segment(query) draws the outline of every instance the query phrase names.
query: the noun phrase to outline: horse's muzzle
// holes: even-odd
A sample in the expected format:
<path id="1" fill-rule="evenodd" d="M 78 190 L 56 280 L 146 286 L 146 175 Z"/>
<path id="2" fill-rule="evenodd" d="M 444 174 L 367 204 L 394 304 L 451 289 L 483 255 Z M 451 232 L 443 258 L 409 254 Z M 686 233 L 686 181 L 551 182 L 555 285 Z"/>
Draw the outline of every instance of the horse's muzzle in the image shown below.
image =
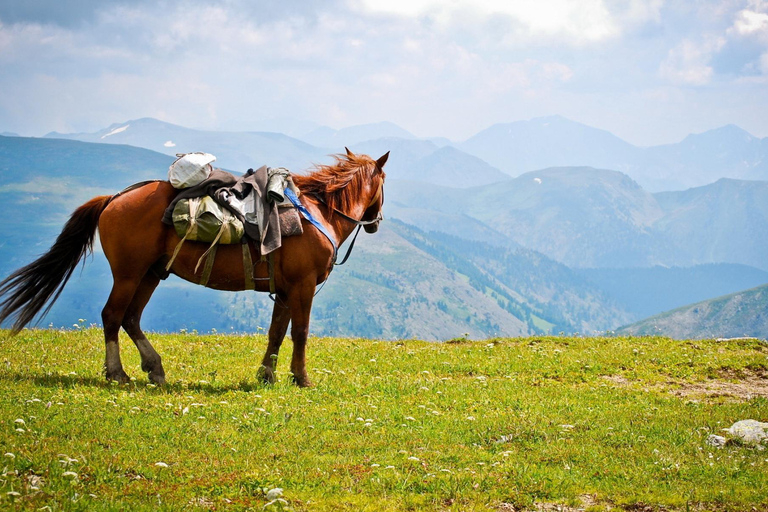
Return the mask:
<path id="1" fill-rule="evenodd" d="M 370 224 L 364 226 L 364 231 L 365 229 L 366 233 L 372 234 L 377 232 L 379 227 L 379 222 L 381 221 L 377 221 L 377 222 Z"/>

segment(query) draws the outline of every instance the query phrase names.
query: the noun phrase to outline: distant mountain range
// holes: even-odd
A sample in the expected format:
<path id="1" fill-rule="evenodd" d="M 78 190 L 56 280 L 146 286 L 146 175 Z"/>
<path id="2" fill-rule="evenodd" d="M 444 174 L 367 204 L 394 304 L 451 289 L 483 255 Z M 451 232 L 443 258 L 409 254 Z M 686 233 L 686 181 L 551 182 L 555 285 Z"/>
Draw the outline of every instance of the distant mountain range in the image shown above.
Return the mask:
<path id="1" fill-rule="evenodd" d="M 576 268 L 600 268 L 664 266 L 687 266 L 712 263 L 728 263 L 741 264 L 768 270 L 768 236 L 768 182 L 724 179 L 710 185 L 681 192 L 648 193 L 627 176 L 619 172 L 580 167 L 569 167 L 534 171 L 505 182 L 465 189 L 420 186 L 416 183 L 395 181 L 388 183 L 388 215 L 403 219 L 423 229 L 432 229 L 471 239 L 479 233 L 478 222 L 483 226 L 488 239 L 496 238 L 538 251 L 559 262 Z"/>
<path id="2" fill-rule="evenodd" d="M 768 138 L 760 139 L 737 127 L 732 125 L 689 136 L 679 143 L 643 148 L 632 145 L 606 131 L 597 129 L 556 116 L 491 126 L 457 146 L 463 150 L 514 176 L 530 171 L 556 166 L 586 166 L 620 171 L 630 176 L 647 190 L 653 192 L 684 189 L 709 184 L 723 177 L 746 180 L 768 180 Z"/>
<path id="3" fill-rule="evenodd" d="M 721 176 L 763 177 L 762 156 L 766 144 L 733 126 L 689 137 L 676 145 L 637 148 L 605 132 L 556 117 L 494 126 L 461 143 L 421 139 L 387 122 L 335 130 L 285 122 L 301 139 L 273 132 L 213 132 L 193 130 L 150 119 L 128 121 L 91 134 L 50 134 L 44 139 L 0 136 L 0 194 L 7 223 L 0 228 L 0 273 L 5 274 L 47 249 L 72 208 L 93 195 L 113 192 L 141 179 L 164 179 L 174 153 L 201 150 L 216 153 L 218 165 L 236 172 L 267 163 L 303 170 L 345 147 L 375 156 L 392 150 L 387 167 L 385 216 L 403 221 L 387 222 L 377 236 L 361 238 L 349 267 L 337 269 L 316 302 L 312 327 L 316 334 L 444 339 L 467 333 L 472 337 L 557 332 L 602 332 L 669 308 L 763 284 L 767 275 L 768 183 Z M 225 294 L 172 279 L 160 287 L 157 302 L 184 303 L 197 312 L 191 315 L 150 308 L 146 319 L 151 329 L 174 330 L 179 328 L 252 330 L 269 323 L 269 305 L 262 296 L 247 293 Z M 74 315 L 97 321 L 101 303 L 91 306 L 93 290 L 109 287 L 107 266 L 94 262 L 81 285 L 71 284 L 47 321 L 67 326 Z M 707 184 L 684 191 L 649 192 L 645 184 L 700 182 Z M 545 161 L 562 166 L 530 170 Z"/>
<path id="4" fill-rule="evenodd" d="M 411 179 L 457 187 L 485 184 L 508 179 L 508 176 L 477 158 L 454 148 L 443 147 L 429 140 L 420 140 L 411 134 L 391 123 L 379 123 L 350 127 L 339 131 L 320 126 L 308 134 L 304 141 L 275 132 L 216 132 L 190 129 L 149 118 L 145 118 L 116 124 L 94 133 L 63 134 L 54 132 L 47 134 L 46 138 L 76 140 L 86 142 L 129 145 L 148 149 L 169 155 L 198 151 L 210 152 L 217 157 L 216 166 L 236 172 L 241 172 L 264 165 L 285 167 L 295 172 L 302 172 L 319 163 L 328 163 L 330 154 L 343 153 L 346 145 L 353 151 L 379 156 L 391 150 L 386 172 L 392 179 Z"/>

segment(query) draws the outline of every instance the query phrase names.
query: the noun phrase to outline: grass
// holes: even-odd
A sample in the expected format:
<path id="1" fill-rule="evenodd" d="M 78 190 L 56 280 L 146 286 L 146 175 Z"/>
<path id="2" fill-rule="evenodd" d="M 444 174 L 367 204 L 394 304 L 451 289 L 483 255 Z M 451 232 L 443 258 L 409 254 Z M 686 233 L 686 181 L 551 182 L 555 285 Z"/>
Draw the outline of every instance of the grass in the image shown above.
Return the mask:
<path id="1" fill-rule="evenodd" d="M 139 368 L 138 354 L 126 337 L 122 342 L 124 367 L 136 380 L 128 385 L 107 384 L 99 372 L 104 353 L 100 329 L 68 331 L 26 330 L 13 338 L 0 330 L 0 510 L 281 510 L 554 510 L 554 505 L 592 510 L 768 510 L 768 452 L 731 442 L 719 450 L 706 444 L 708 436 L 742 419 L 768 420 L 768 400 L 760 396 L 714 396 L 694 391 L 708 382 L 766 375 L 768 347 L 760 341 L 676 341 L 664 338 L 576 338 L 554 337 L 430 343 L 419 341 L 390 342 L 355 339 L 310 339 L 309 370 L 316 387 L 299 390 L 286 382 L 291 345 L 287 340 L 281 355 L 279 383 L 270 387 L 256 384 L 255 373 L 266 343 L 263 336 L 173 334 L 150 336 L 164 359 L 169 384 L 162 388 L 151 386 Z M 267 491 L 282 487 L 284 503 L 267 500 Z"/>

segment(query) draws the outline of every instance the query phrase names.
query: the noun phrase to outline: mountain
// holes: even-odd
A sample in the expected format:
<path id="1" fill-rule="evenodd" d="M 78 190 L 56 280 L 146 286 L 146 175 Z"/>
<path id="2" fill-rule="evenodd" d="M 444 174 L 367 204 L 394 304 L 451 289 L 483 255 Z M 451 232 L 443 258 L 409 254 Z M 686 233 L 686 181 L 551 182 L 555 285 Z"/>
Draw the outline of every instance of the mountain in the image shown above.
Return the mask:
<path id="1" fill-rule="evenodd" d="M 577 272 L 638 319 L 644 318 L 686 305 L 768 283 L 768 272 L 749 266 L 734 264 L 707 264 L 688 267 L 609 268 L 579 269 Z"/>
<path id="2" fill-rule="evenodd" d="M 437 233 L 427 233 L 400 222 L 390 221 L 374 236 L 359 239 L 355 254 L 346 267 L 341 267 L 318 296 L 313 312 L 313 331 L 345 336 L 356 335 L 362 330 L 387 338 L 449 339 L 466 333 L 471 337 L 513 336 L 533 333 L 586 332 L 603 331 L 631 317 L 572 270 L 532 251 L 508 249 Z"/>
<path id="3" fill-rule="evenodd" d="M 337 130 L 324 126 L 316 129 L 304 135 L 301 139 L 308 143 L 320 147 L 331 148 L 335 151 L 346 146 L 350 147 L 365 141 L 383 138 L 416 139 L 417 137 L 406 130 L 390 122 L 378 122 L 347 127 Z"/>
<path id="4" fill-rule="evenodd" d="M 411 134 L 391 123 L 383 123 L 355 126 L 336 131 L 325 127 L 317 128 L 314 132 L 331 131 L 328 140 L 309 137 L 318 143 L 318 147 L 282 134 L 269 132 L 219 132 L 194 130 L 148 118 L 116 124 L 94 133 L 63 134 L 50 132 L 45 138 L 65 139 L 106 144 L 124 144 L 148 149 L 174 156 L 178 153 L 200 151 L 212 153 L 217 157 L 216 166 L 238 173 L 263 165 L 282 166 L 300 173 L 316 164 L 329 162 L 329 153 L 343 153 L 345 145 L 357 153 L 364 153 L 376 158 L 387 152 L 391 151 L 386 170 L 390 179 L 407 179 L 457 187 L 486 184 L 509 179 L 506 175 L 476 157 L 450 147 L 440 147 L 430 140 L 418 140 Z M 297 121 L 276 119 L 270 124 L 263 122 L 258 126 L 280 126 L 298 131 L 305 123 Z"/>
<path id="5" fill-rule="evenodd" d="M 586 166 L 616 170 L 630 174 L 637 162 L 643 160 L 643 151 L 608 132 L 575 122 L 559 116 L 552 116 L 523 121 L 493 125 L 458 145 L 460 149 L 477 156 L 514 177 L 526 172 L 550 167 L 573 166 Z"/>
<path id="6" fill-rule="evenodd" d="M 643 148 L 632 145 L 610 133 L 557 116 L 552 116 L 517 122 L 493 125 L 461 143 L 457 147 L 484 160 L 490 164 L 513 176 L 538 169 L 561 166 L 586 166 L 616 170 L 627 174 L 649 191 L 679 190 L 706 185 L 722 177 L 749 180 L 768 180 L 768 139 L 759 139 L 732 124 L 699 134 L 691 134 L 679 143 Z"/>
<path id="7" fill-rule="evenodd" d="M 509 181 L 460 190 L 437 187 L 392 187 L 397 191 L 396 206 L 405 205 L 452 215 L 462 214 L 481 222 L 491 229 L 525 247 L 538 251 L 559 262 L 575 267 L 643 266 L 656 261 L 663 256 L 659 241 L 653 237 L 650 228 L 663 213 L 653 197 L 628 177 L 618 172 L 588 168 L 553 168 L 528 173 Z"/>
<path id="8" fill-rule="evenodd" d="M 615 332 L 620 335 L 656 335 L 661 334 L 678 339 L 691 339 L 743 337 L 745 336 L 768 339 L 768 284 L 759 287 L 700 302 L 657 315 L 621 328 Z"/>
<path id="9" fill-rule="evenodd" d="M 677 264 L 690 264 L 720 262 L 739 263 L 768 270 L 768 261 L 765 256 L 768 252 L 768 182 L 722 179 L 712 184 L 679 192 L 666 192 L 653 195 L 665 214 L 654 224 L 654 229 L 665 238 L 674 242 L 680 253 L 676 261 L 683 262 Z"/>
<path id="10" fill-rule="evenodd" d="M 407 221 L 421 227 L 472 238 L 472 220 L 482 223 L 489 238 L 494 232 L 524 247 L 538 251 L 559 262 L 575 268 L 602 268 L 664 266 L 687 266 L 712 263 L 735 263 L 768 270 L 768 262 L 765 258 L 768 241 L 764 235 L 768 230 L 768 182 L 723 179 L 713 184 L 680 192 L 648 193 L 629 177 L 619 172 L 582 167 L 577 168 L 565 167 L 531 172 L 514 179 L 485 186 L 460 189 L 394 181 L 388 185 L 387 214 Z"/>
<path id="11" fill-rule="evenodd" d="M 95 133 L 83 133 L 71 134 L 49 133 L 46 138 L 68 139 L 88 142 L 112 144 L 124 144 L 148 149 L 169 155 L 199 151 L 211 153 L 218 157 L 215 166 L 241 173 L 250 168 L 256 168 L 262 165 L 283 166 L 295 171 L 301 171 L 310 167 L 312 163 L 326 159 L 326 152 L 304 142 L 279 133 L 263 132 L 224 132 L 195 130 L 148 118 L 144 118 L 116 124 Z M 344 150 L 341 146 L 336 150 Z"/>
<path id="12" fill-rule="evenodd" d="M 438 147 L 431 141 L 389 137 L 370 140 L 350 146 L 351 151 L 364 153 L 376 157 L 390 150 L 386 171 L 389 180 L 409 180 L 456 188 L 464 188 L 510 180 L 509 176 L 492 167 L 480 159 L 450 146 Z"/>
<path id="13" fill-rule="evenodd" d="M 288 117 L 273 117 L 270 118 L 252 122 L 250 127 L 252 131 L 263 132 L 281 133 L 297 139 L 301 140 L 304 135 L 321 127 L 318 124 L 307 120 Z"/>
<path id="14" fill-rule="evenodd" d="M 734 125 L 729 125 L 699 134 L 691 134 L 679 143 L 652 147 L 647 150 L 657 161 L 662 162 L 659 169 L 668 176 L 676 176 L 685 187 L 711 183 L 723 177 L 747 180 L 764 180 L 768 178 L 768 140 L 756 138 L 744 130 Z"/>

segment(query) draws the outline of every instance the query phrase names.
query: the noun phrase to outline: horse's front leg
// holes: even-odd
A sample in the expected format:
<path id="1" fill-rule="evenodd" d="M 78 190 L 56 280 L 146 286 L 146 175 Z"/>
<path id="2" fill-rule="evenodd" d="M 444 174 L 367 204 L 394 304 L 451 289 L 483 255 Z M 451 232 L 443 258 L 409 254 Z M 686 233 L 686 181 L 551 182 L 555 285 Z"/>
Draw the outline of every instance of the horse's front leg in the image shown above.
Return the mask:
<path id="1" fill-rule="evenodd" d="M 294 383 L 300 387 L 311 387 L 312 385 L 308 377 L 306 369 L 306 345 L 309 329 L 310 314 L 315 288 L 315 280 L 306 280 L 302 285 L 297 287 L 289 297 L 289 305 L 291 317 L 291 335 L 294 347 L 291 363 L 291 372 Z"/>
<path id="2" fill-rule="evenodd" d="M 263 359 L 261 366 L 258 371 L 257 377 L 265 383 L 270 384 L 274 383 L 276 379 L 275 375 L 278 355 L 282 343 L 286 334 L 288 325 L 291 319 L 290 310 L 286 304 L 286 299 L 285 295 L 277 294 L 273 309 L 272 318 L 268 334 L 268 346 Z"/>

